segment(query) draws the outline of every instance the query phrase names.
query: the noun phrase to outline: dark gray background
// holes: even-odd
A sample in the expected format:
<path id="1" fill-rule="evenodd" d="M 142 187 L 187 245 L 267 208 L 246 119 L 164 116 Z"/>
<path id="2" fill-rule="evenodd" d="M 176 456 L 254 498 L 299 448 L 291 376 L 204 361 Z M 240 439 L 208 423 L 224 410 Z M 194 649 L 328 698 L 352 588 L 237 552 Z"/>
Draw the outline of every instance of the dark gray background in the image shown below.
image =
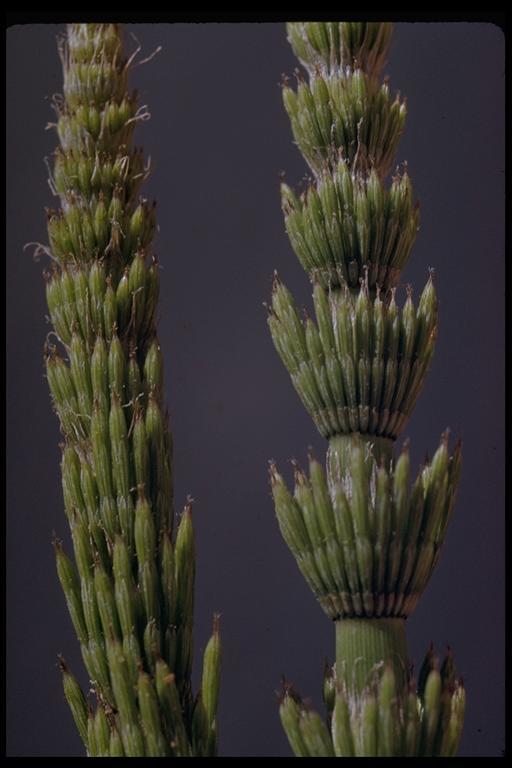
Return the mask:
<path id="1" fill-rule="evenodd" d="M 275 695 L 283 671 L 319 708 L 323 657 L 334 654 L 333 627 L 318 607 L 279 534 L 267 483 L 267 459 L 274 457 L 290 481 L 289 457 L 305 461 L 308 444 L 322 457 L 327 447 L 300 403 L 270 341 L 262 302 L 268 300 L 274 267 L 300 302 L 310 305 L 310 288 L 285 236 L 279 202 L 278 173 L 285 168 L 289 182 L 298 183 L 306 167 L 293 143 L 278 84 L 282 72 L 292 73 L 297 63 L 286 41 L 284 23 L 219 24 L 130 25 L 148 55 L 160 43 L 164 50 L 151 62 L 134 70 L 132 80 L 153 115 L 135 134 L 155 163 L 145 194 L 158 200 L 160 231 L 154 245 L 161 262 L 160 338 L 166 361 L 166 387 L 175 442 L 176 500 L 194 495 L 198 558 L 196 605 L 196 663 L 208 637 L 213 610 L 222 611 L 223 679 L 219 713 L 221 755 L 290 755 L 279 721 Z M 407 159 L 422 212 L 422 227 L 403 282 L 412 281 L 417 298 L 431 266 L 436 267 L 441 329 L 432 370 L 405 435 L 411 437 L 413 466 L 417 467 L 427 448 L 431 455 L 447 425 L 464 439 L 464 464 L 459 494 L 441 561 L 408 628 L 410 654 L 419 664 L 430 640 L 440 649 L 450 642 L 467 688 L 468 703 L 461 755 L 500 755 L 504 742 L 504 40 L 499 27 L 476 23 L 397 23 L 389 64 L 391 87 L 408 96 L 409 116 L 397 159 Z M 83 677 L 79 653 L 56 576 L 50 539 L 53 530 L 68 539 L 61 498 L 57 420 L 51 410 L 42 364 L 42 346 L 48 330 L 41 268 L 22 247 L 28 241 L 46 241 L 44 207 L 53 204 L 43 160 L 56 146 L 56 133 L 43 128 L 54 117 L 47 96 L 62 89 L 55 37 L 61 26 L 30 25 L 7 30 L 7 742 L 9 755 L 78 755 L 82 749 L 62 694 L 55 656 L 59 651 Z"/>

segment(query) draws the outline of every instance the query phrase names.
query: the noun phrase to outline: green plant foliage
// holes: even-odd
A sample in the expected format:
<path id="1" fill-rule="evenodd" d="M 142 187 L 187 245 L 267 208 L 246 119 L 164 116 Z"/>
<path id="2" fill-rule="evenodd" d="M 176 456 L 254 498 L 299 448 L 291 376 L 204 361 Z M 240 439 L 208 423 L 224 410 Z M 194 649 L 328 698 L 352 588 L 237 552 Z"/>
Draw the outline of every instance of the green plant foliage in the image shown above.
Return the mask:
<path id="1" fill-rule="evenodd" d="M 361 616 L 372 617 L 391 616 L 406 617 L 412 612 L 437 562 L 451 514 L 460 470 L 460 442 L 451 457 L 448 453 L 447 436 L 443 438 L 431 462 L 426 462 L 410 489 L 409 484 L 410 467 L 407 447 L 403 449 L 397 461 L 388 469 L 377 461 L 368 447 L 357 435 L 352 435 L 346 456 L 340 457 L 334 444 L 329 452 L 327 476 L 319 462 L 310 454 L 309 477 L 296 465 L 294 494 L 291 494 L 274 465 L 271 466 L 271 485 L 280 529 L 302 572 L 324 610 L 331 619 Z"/>
<path id="2" fill-rule="evenodd" d="M 422 387 L 433 355 L 437 330 L 437 304 L 433 282 L 430 277 L 415 309 L 410 289 L 402 313 L 398 310 L 393 289 L 389 302 L 382 302 L 379 292 L 373 301 L 369 296 L 367 282 L 363 281 L 357 296 L 350 292 L 346 285 L 340 290 L 327 293 L 320 284 L 316 284 L 313 295 L 317 324 L 308 316 L 301 322 L 298 308 L 291 294 L 276 276 L 268 322 L 275 347 L 289 372 L 298 395 L 324 437 L 357 432 L 395 439 L 401 434 Z"/>
<path id="3" fill-rule="evenodd" d="M 440 670 L 438 659 L 429 651 L 421 672 L 423 678 L 418 686 L 415 680 L 410 677 L 405 688 L 398 687 L 392 665 L 385 663 L 383 671 L 376 669 L 372 679 L 359 696 L 349 693 L 343 683 L 336 682 L 336 671 L 334 667 L 327 672 L 334 691 L 326 722 L 313 712 L 289 684 L 285 684 L 280 704 L 280 718 L 295 755 L 307 757 L 322 756 L 353 757 L 396 756 L 410 757 L 452 756 L 456 753 L 462 730 L 465 706 L 465 692 L 460 680 L 456 679 L 451 652 L 449 648 Z"/>
<path id="4" fill-rule="evenodd" d="M 304 269 L 325 288 L 342 284 L 357 290 L 363 277 L 367 283 L 370 291 L 374 293 L 377 285 L 385 290 L 395 285 L 410 255 L 419 225 L 419 207 L 413 202 L 412 188 L 408 174 L 396 174 L 388 190 L 373 169 L 367 177 L 361 174 L 352 175 L 346 162 L 339 161 L 331 174 L 327 168 L 318 175 L 316 183 L 309 186 L 305 193 L 297 197 L 286 183 L 281 185 L 281 195 L 286 229 L 293 248 Z"/>
<path id="5" fill-rule="evenodd" d="M 405 101 L 391 95 L 387 81 L 380 83 L 393 29 L 389 23 L 294 22 L 287 25 L 289 43 L 309 74 L 307 83 L 298 71 L 296 90 L 284 78 L 283 99 L 295 142 L 314 176 L 299 195 L 282 182 L 281 198 L 286 230 L 294 252 L 312 282 L 315 319 L 298 307 L 291 293 L 275 273 L 267 320 L 273 343 L 291 377 L 295 389 L 322 436 L 329 440 L 326 469 L 310 454 L 308 475 L 294 461 L 295 487 L 291 493 L 273 461 L 270 465 L 270 481 L 279 528 L 310 588 L 336 627 L 336 665 L 324 677 L 323 695 L 328 714 L 327 722 L 311 710 L 287 684 L 280 705 L 281 719 L 293 751 L 298 756 L 400 756 L 455 755 L 461 735 L 465 696 L 462 682 L 455 677 L 451 652 L 440 671 L 431 653 L 421 670 L 417 691 L 409 672 L 404 621 L 413 611 L 437 563 L 452 511 L 461 468 L 460 440 L 450 455 L 447 430 L 431 461 L 427 459 L 412 483 L 407 442 L 395 459 L 394 443 L 403 431 L 421 391 L 433 356 L 438 327 L 438 307 L 432 271 L 415 306 L 410 285 L 401 310 L 395 301 L 401 273 L 409 259 L 419 225 L 419 211 L 406 168 L 387 182 L 406 117 Z"/>
<path id="6" fill-rule="evenodd" d="M 391 39 L 392 24 L 372 22 L 366 23 L 310 22 L 289 22 L 287 26 L 288 38 L 295 54 L 308 71 L 313 73 L 318 70 L 328 73 L 360 67 L 371 77 L 378 77 L 385 63 Z"/>
<path id="7" fill-rule="evenodd" d="M 218 618 L 204 657 L 202 691 L 194 696 L 191 685 L 195 560 L 191 506 L 188 502 L 176 528 L 173 507 L 172 441 L 164 399 L 162 354 L 157 339 L 158 264 L 150 249 L 156 226 L 156 207 L 138 196 L 149 171 L 141 150 L 132 146 L 135 125 L 149 116 L 126 85 L 132 60 L 124 57 L 120 26 L 108 24 L 70 24 L 60 49 L 64 75 L 64 96 L 55 102 L 59 140 L 51 184 L 60 201 L 60 210 L 47 212 L 52 269 L 45 273 L 47 300 L 56 343 L 47 342 L 45 359 L 48 382 L 62 431 L 62 478 L 64 502 L 73 544 L 74 562 L 64 553 L 61 542 L 54 540 L 58 573 L 97 703 L 89 703 L 62 659 L 64 692 L 89 756 L 182 756 L 215 754 L 220 661 Z"/>

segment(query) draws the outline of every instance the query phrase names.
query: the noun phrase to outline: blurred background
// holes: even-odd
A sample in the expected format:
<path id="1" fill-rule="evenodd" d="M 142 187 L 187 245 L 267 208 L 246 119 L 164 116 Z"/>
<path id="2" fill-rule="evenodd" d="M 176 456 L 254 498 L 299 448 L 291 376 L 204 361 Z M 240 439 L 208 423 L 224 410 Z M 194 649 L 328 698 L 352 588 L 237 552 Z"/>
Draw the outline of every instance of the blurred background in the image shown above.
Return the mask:
<path id="1" fill-rule="evenodd" d="M 334 632 L 298 570 L 279 533 L 269 489 L 268 460 L 273 457 L 289 482 L 292 476 L 290 457 L 305 463 L 309 444 L 323 457 L 327 447 L 302 406 L 270 341 L 263 302 L 268 300 L 275 267 L 300 304 L 311 306 L 311 288 L 286 238 L 279 200 L 279 172 L 295 186 L 307 170 L 294 144 L 278 84 L 282 73 L 291 74 L 298 65 L 286 40 L 285 23 L 158 23 L 125 25 L 128 51 L 142 44 L 142 58 L 162 46 L 156 58 L 133 70 L 131 81 L 152 117 L 136 129 L 136 140 L 152 158 L 153 172 L 144 194 L 158 201 L 160 230 L 153 245 L 161 263 L 160 340 L 166 364 L 166 388 L 175 446 L 175 496 L 178 508 L 189 493 L 193 496 L 198 558 L 195 635 L 197 684 L 201 651 L 209 638 L 213 611 L 222 612 L 223 674 L 219 719 L 221 756 L 286 756 L 292 754 L 279 722 L 276 695 L 282 673 L 320 708 L 323 659 L 334 660 Z M 418 667 L 431 640 L 440 652 L 450 643 L 467 689 L 467 711 L 460 755 L 500 756 L 504 745 L 504 38 L 499 27 L 486 23 L 397 23 L 387 71 L 392 89 L 407 96 L 409 114 L 397 161 L 406 160 L 421 207 L 421 229 L 402 283 L 412 282 L 416 299 L 435 266 L 440 307 L 440 327 L 435 357 L 426 385 L 403 437 L 410 437 L 413 469 L 436 448 L 446 426 L 463 438 L 463 470 L 456 506 L 441 560 L 408 627 L 409 652 Z M 59 432 L 43 373 L 42 347 L 48 330 L 42 268 L 23 247 L 29 241 L 47 242 L 44 206 L 54 206 L 43 158 L 50 157 L 57 142 L 50 99 L 63 85 L 55 38 L 64 31 L 63 25 L 31 24 L 7 28 L 7 231 L 6 276 L 7 328 L 6 708 L 8 756 L 70 756 L 84 753 L 63 695 L 55 656 L 60 652 L 86 686 L 79 651 L 55 572 L 51 533 L 69 541 L 61 495 Z"/>

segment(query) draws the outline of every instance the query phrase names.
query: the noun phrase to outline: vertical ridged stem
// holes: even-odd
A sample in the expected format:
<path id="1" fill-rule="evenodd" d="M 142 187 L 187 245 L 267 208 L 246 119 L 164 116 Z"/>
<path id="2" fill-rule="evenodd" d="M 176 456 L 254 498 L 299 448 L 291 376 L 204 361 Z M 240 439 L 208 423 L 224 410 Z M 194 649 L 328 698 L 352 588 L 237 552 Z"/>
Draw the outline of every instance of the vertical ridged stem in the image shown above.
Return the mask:
<path id="1" fill-rule="evenodd" d="M 310 458 L 310 478 L 297 469 L 293 496 L 272 463 L 271 483 L 280 529 L 301 570 L 327 615 L 336 621 L 336 682 L 329 669 L 323 679 L 332 746 L 324 724 L 288 685 L 279 713 L 296 756 L 417 756 L 454 754 L 461 732 L 464 702 L 462 683 L 456 679 L 450 654 L 441 668 L 430 652 L 420 672 L 417 695 L 408 662 L 404 618 L 411 613 L 435 566 L 451 512 L 460 469 L 460 447 L 449 457 L 446 434 L 431 463 L 427 460 L 410 489 L 410 464 L 407 444 L 394 460 L 393 447 L 412 411 L 430 364 L 437 334 L 437 300 L 431 275 L 415 309 L 410 286 L 401 312 L 395 302 L 395 291 L 417 235 L 419 216 L 406 168 L 387 183 L 406 118 L 406 102 L 391 98 L 388 84 L 379 82 L 387 54 L 392 26 L 383 23 L 291 22 L 286 26 L 292 49 L 308 72 L 309 82 L 299 75 L 296 90 L 284 79 L 283 98 L 296 143 L 314 175 L 306 191 L 296 194 L 285 182 L 281 186 L 281 200 L 289 242 L 314 285 L 313 298 L 318 328 L 308 314 L 302 322 L 298 302 L 275 275 L 268 322 L 275 347 L 291 376 L 293 385 L 320 433 L 329 440 L 326 477 L 315 459 Z"/>
<path id="2" fill-rule="evenodd" d="M 405 628 L 405 620 L 398 618 L 378 618 L 366 619 L 344 619 L 336 621 L 336 671 L 338 679 L 344 682 L 348 690 L 360 693 L 371 680 L 373 672 L 381 668 L 383 664 L 390 660 L 393 665 L 398 690 L 403 690 L 406 681 L 407 661 L 407 652 Z"/>
<path id="3" fill-rule="evenodd" d="M 327 456 L 327 465 L 330 478 L 335 479 L 339 479 L 339 475 L 350 465 L 350 451 L 353 441 L 355 435 L 359 437 L 364 443 L 369 445 L 372 453 L 375 459 L 379 465 L 383 463 L 389 469 L 393 454 L 394 441 L 388 438 L 380 437 L 372 435 L 357 433 L 351 433 L 346 435 L 337 435 L 330 438 Z"/>

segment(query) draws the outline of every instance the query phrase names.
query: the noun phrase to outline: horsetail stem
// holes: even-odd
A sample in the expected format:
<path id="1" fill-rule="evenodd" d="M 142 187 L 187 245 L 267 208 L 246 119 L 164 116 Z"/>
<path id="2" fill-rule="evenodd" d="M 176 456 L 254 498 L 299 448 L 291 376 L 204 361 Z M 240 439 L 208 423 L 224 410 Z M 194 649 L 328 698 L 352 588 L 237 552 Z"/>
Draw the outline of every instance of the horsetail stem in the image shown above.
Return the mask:
<path id="1" fill-rule="evenodd" d="M 310 456 L 309 475 L 295 464 L 295 492 L 291 494 L 273 462 L 270 467 L 270 481 L 279 528 L 309 586 L 336 627 L 336 664 L 323 679 L 329 729 L 286 683 L 280 705 L 281 721 L 296 756 L 401 756 L 455 754 L 463 724 L 464 689 L 454 673 L 451 652 L 443 664 L 444 678 L 435 657 L 429 654 L 420 674 L 419 689 L 410 677 L 404 626 L 426 586 L 437 561 L 451 515 L 460 472 L 460 442 L 450 455 L 446 431 L 432 460 L 427 461 L 411 484 L 408 443 L 395 458 L 394 443 L 403 431 L 422 388 L 433 355 L 437 331 L 437 299 L 432 271 L 416 303 L 409 285 L 402 309 L 397 302 L 397 286 L 414 244 L 420 219 L 406 165 L 387 182 L 406 117 L 406 102 L 391 95 L 388 84 L 379 80 L 388 52 L 393 25 L 374 22 L 294 22 L 287 25 L 289 43 L 308 73 L 308 81 L 298 72 L 296 89 L 284 78 L 283 99 L 295 142 L 314 176 L 305 191 L 298 195 L 283 181 L 280 191 L 286 231 L 296 256 L 311 280 L 316 321 L 308 315 L 303 320 L 293 296 L 275 273 L 268 322 L 273 343 L 290 375 L 294 388 L 320 433 L 329 441 L 326 471 Z"/>

